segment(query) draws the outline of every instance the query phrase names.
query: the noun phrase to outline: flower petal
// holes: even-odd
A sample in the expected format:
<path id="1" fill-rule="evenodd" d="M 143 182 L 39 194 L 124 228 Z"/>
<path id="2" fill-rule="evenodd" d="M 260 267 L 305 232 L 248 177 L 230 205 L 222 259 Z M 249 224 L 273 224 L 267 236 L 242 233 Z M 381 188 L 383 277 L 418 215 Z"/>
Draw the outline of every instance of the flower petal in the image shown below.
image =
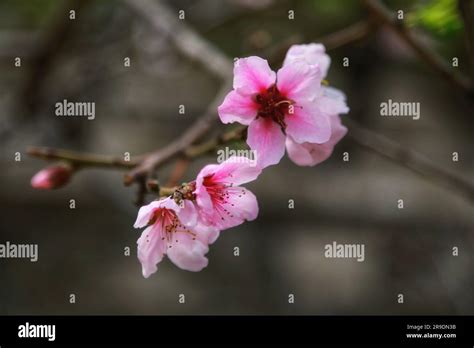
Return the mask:
<path id="1" fill-rule="evenodd" d="M 320 163 L 329 158 L 333 151 L 334 147 L 344 136 L 347 132 L 347 128 L 342 124 L 339 116 L 334 114 L 331 118 L 331 125 L 332 131 L 330 140 L 322 144 L 308 143 L 298 144 L 289 136 L 286 141 L 286 146 L 289 158 L 298 165 L 303 166 L 313 166 Z"/>
<path id="2" fill-rule="evenodd" d="M 327 114 L 332 115 L 343 114 L 349 112 L 349 109 L 346 103 L 346 98 L 345 94 L 341 91 L 335 88 L 330 87 L 322 86 L 321 91 L 321 95 L 317 98 L 316 103 L 321 111 Z"/>
<path id="3" fill-rule="evenodd" d="M 181 205 L 176 204 L 175 212 L 179 219 L 181 223 L 187 227 L 193 226 L 197 223 L 198 215 L 196 208 L 193 202 L 192 202 L 188 200 L 183 200 Z"/>
<path id="4" fill-rule="evenodd" d="M 161 206 L 161 200 L 155 200 L 148 204 L 149 205 L 142 206 L 139 210 L 136 221 L 134 224 L 134 228 L 141 228 L 147 226 L 149 222 L 152 217 L 153 212 Z"/>
<path id="5" fill-rule="evenodd" d="M 270 165 L 277 164 L 283 156 L 285 151 L 285 137 L 279 125 L 271 120 L 263 118 L 260 118 L 253 121 L 248 128 L 247 143 L 252 150 L 256 151 L 257 157 L 257 163 L 260 168 L 264 168 Z"/>
<path id="6" fill-rule="evenodd" d="M 140 237 L 137 242 L 138 248 L 138 258 L 141 263 L 143 276 L 146 278 L 157 271 L 157 264 L 161 261 L 166 250 L 166 243 L 162 241 L 161 236 L 161 224 L 157 224 L 150 226 L 143 231 Z"/>
<path id="7" fill-rule="evenodd" d="M 213 164 L 209 165 L 206 165 L 199 173 L 196 179 L 196 189 L 194 192 L 196 195 L 196 202 L 198 206 L 202 210 L 213 210 L 213 205 L 212 200 L 206 188 L 203 184 L 204 178 L 209 175 L 212 175 L 219 167 L 218 165 Z"/>
<path id="8" fill-rule="evenodd" d="M 291 64 L 282 67 L 277 73 L 277 87 L 281 94 L 292 100 L 298 104 L 307 100 L 313 101 L 320 93 L 321 79 L 321 71 L 317 65 L 309 65 L 301 61 L 296 61 Z"/>
<path id="9" fill-rule="evenodd" d="M 215 226 L 218 230 L 223 230 L 237 226 L 244 222 L 253 220 L 257 217 L 259 209 L 257 200 L 254 194 L 245 188 L 241 187 L 230 187 L 225 190 L 223 199 L 216 201 L 212 210 L 202 211 L 202 216 L 209 225 Z"/>
<path id="10" fill-rule="evenodd" d="M 256 165 L 252 162 L 246 157 L 240 156 L 232 156 L 225 161 L 221 163 L 216 167 L 213 168 L 213 173 L 212 180 L 216 182 L 226 183 L 230 183 L 234 185 L 239 185 L 255 180 L 260 174 L 262 170 L 259 166 Z"/>
<path id="11" fill-rule="evenodd" d="M 219 236 L 220 232 L 220 230 L 214 226 L 212 226 L 203 221 L 202 217 L 201 216 L 197 224 L 193 228 L 193 230 L 196 234 L 198 238 L 202 243 L 207 244 L 211 244 L 215 242 Z"/>
<path id="12" fill-rule="evenodd" d="M 235 91 L 230 91 L 232 92 L 228 93 L 222 104 L 218 108 L 218 113 L 221 120 L 224 124 L 230 123 L 237 122 L 244 125 L 249 125 L 251 121 L 255 118 L 257 114 L 258 106 L 253 100 L 250 96 L 246 96 L 239 93 Z"/>
<path id="13" fill-rule="evenodd" d="M 296 61 L 301 60 L 308 64 L 313 65 L 318 64 L 321 70 L 322 78 L 325 78 L 330 65 L 331 60 L 329 56 L 325 53 L 325 49 L 324 45 L 315 43 L 303 45 L 295 45 L 291 46 L 286 55 L 283 65 L 291 64 Z"/>
<path id="14" fill-rule="evenodd" d="M 204 256 L 209 250 L 208 246 L 199 240 L 193 240 L 191 235 L 184 233 L 178 233 L 172 238 L 176 238 L 176 242 L 173 243 L 171 247 L 168 248 L 167 253 L 168 257 L 175 265 L 184 270 L 196 272 L 201 270 L 208 265 L 208 259 Z"/>
<path id="15" fill-rule="evenodd" d="M 255 196 L 252 192 L 245 188 L 241 187 L 232 187 L 227 190 L 228 192 L 227 205 L 234 221 L 234 222 L 239 221 L 238 225 L 245 221 L 250 221 L 255 220 L 258 215 L 259 209 L 257 200 Z M 236 226 L 229 221 L 232 224 L 226 228 Z"/>
<path id="16" fill-rule="evenodd" d="M 257 56 L 250 56 L 252 57 L 242 58 L 237 60 L 234 65 L 234 75 L 233 88 L 242 95 L 250 95 L 258 93 L 269 88 L 273 83 L 274 85 L 276 75 L 270 68 L 267 61 Z"/>
<path id="17" fill-rule="evenodd" d="M 331 133 L 330 117 L 326 114 L 320 111 L 315 102 L 306 102 L 294 107 L 294 113 L 286 116 L 285 121 L 287 125 L 286 129 L 286 133 L 292 137 L 295 142 L 300 143 L 306 142 L 317 143 L 323 143 L 329 140 Z"/>
<path id="18" fill-rule="evenodd" d="M 316 144 L 305 143 L 301 144 L 296 143 L 291 137 L 286 137 L 286 148 L 289 158 L 296 164 L 300 166 L 311 166 L 316 164 L 310 152 L 311 146 Z"/>

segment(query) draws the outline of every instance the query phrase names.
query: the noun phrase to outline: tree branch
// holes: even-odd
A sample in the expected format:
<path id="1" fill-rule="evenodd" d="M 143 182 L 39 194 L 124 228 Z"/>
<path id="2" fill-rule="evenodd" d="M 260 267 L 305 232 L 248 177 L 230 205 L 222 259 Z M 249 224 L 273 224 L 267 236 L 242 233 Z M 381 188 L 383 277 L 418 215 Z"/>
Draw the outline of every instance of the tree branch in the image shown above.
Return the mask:
<path id="1" fill-rule="evenodd" d="M 465 198 L 472 203 L 474 203 L 474 187 L 472 183 L 459 176 L 444 169 L 436 165 L 420 153 L 405 148 L 400 144 L 382 135 L 361 126 L 356 122 L 344 117 L 344 123 L 348 124 L 349 129 L 347 136 L 352 139 L 359 145 L 413 171 L 414 172 L 434 182 L 439 185 L 449 189 L 453 192 Z"/>
<path id="2" fill-rule="evenodd" d="M 39 98 L 38 93 L 41 89 L 42 83 L 48 72 L 54 64 L 54 61 L 61 50 L 64 44 L 73 31 L 75 21 L 69 19 L 69 10 L 75 10 L 77 16 L 90 2 L 90 0 L 69 0 L 60 6 L 54 19 L 52 24 L 45 34 L 36 50 L 33 54 L 31 65 L 32 69 L 22 92 L 22 98 L 26 103 L 31 112 L 35 111 L 39 103 Z"/>
<path id="3" fill-rule="evenodd" d="M 419 57 L 441 76 L 455 87 L 461 90 L 470 97 L 474 97 L 474 91 L 471 81 L 464 76 L 456 72 L 453 68 L 446 64 L 442 57 L 434 51 L 430 50 L 429 48 L 413 35 L 412 31 L 402 24 L 404 23 L 397 19 L 394 13 L 390 10 L 378 0 L 361 0 L 372 15 L 394 33 L 410 47 L 414 50 Z"/>
<path id="4" fill-rule="evenodd" d="M 144 163 L 151 158 L 156 159 L 163 149 L 159 150 L 151 155 L 143 155 L 134 157 L 130 161 L 126 161 L 120 157 L 86 153 L 60 149 L 44 147 L 31 147 L 26 150 L 28 155 L 46 160 L 55 161 L 65 161 L 70 163 L 76 168 L 81 168 L 92 167 L 108 169 L 120 169 L 141 168 Z M 179 156 L 183 156 L 186 160 L 191 160 L 207 154 L 219 146 L 238 140 L 242 140 L 244 138 L 246 127 L 240 126 L 208 140 L 200 144 L 194 145 L 189 144 L 180 151 L 169 152 L 166 161 L 170 160 Z M 163 164 L 164 162 L 159 161 L 153 163 Z M 164 160 L 164 156 L 159 158 Z M 177 149 L 173 146 L 173 150 Z"/>
<path id="5" fill-rule="evenodd" d="M 198 62 L 209 71 L 213 73 L 217 76 L 225 80 L 231 74 L 233 67 L 232 62 L 228 60 L 227 56 L 212 44 L 205 40 L 186 24 L 184 20 L 178 20 L 178 13 L 174 13 L 165 5 L 157 1 L 141 0 L 124 0 L 125 3 L 142 18 L 152 25 L 154 29 L 169 36 L 174 45 L 185 57 Z"/>
<path id="6" fill-rule="evenodd" d="M 129 185 L 139 178 L 149 176 L 157 168 L 177 156 L 190 146 L 201 138 L 212 126 L 214 119 L 218 120 L 216 112 L 218 106 L 231 88 L 230 81 L 227 81 L 220 90 L 203 115 L 186 130 L 180 137 L 164 147 L 154 152 L 144 155 L 144 160 L 135 168 L 125 175 L 124 184 Z"/>
<path id="7" fill-rule="evenodd" d="M 129 169 L 135 167 L 139 162 L 135 160 L 126 161 L 119 157 L 84 153 L 67 150 L 44 147 L 31 147 L 26 150 L 28 155 L 46 160 L 61 161 L 67 161 L 77 168 L 86 167 L 95 167 L 115 169 Z"/>

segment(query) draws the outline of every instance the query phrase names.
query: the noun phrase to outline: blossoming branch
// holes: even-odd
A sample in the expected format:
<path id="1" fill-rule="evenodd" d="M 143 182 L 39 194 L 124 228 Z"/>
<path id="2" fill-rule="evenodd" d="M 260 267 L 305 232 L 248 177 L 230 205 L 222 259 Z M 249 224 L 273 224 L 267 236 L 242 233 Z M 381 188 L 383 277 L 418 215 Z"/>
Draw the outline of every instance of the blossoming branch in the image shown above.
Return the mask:
<path id="1" fill-rule="evenodd" d="M 261 172 L 270 165 L 276 165 L 284 155 L 286 149 L 290 158 L 298 165 L 313 166 L 328 158 L 337 142 L 346 134 L 347 130 L 342 124 L 339 115 L 348 112 L 343 92 L 323 85 L 331 61 L 322 44 L 295 45 L 289 49 L 282 68 L 276 73 L 271 70 L 266 60 L 255 56 L 236 60 L 234 67 L 233 90 L 229 92 L 217 110 L 222 123 L 238 122 L 243 126 L 222 135 L 217 139 L 203 144 L 192 152 L 194 156 L 203 155 L 221 143 L 241 139 L 247 134 L 246 143 L 256 155 L 256 163 L 245 157 L 233 156 L 219 164 L 209 164 L 202 169 L 195 180 L 176 187 L 154 187 L 159 197 L 150 203 L 140 208 L 134 228 L 145 228 L 138 240 L 138 258 L 142 265 L 143 276 L 148 277 L 157 271 L 157 265 L 165 255 L 180 268 L 190 271 L 200 271 L 209 264 L 206 255 L 210 246 L 218 237 L 220 232 L 257 218 L 259 209 L 257 199 L 253 193 L 240 185 L 257 179 Z M 58 188 L 66 184 L 76 170 L 80 168 L 80 161 L 74 161 L 75 165 L 67 162 L 46 168 L 34 176 L 31 183 L 33 187 L 40 189 Z M 111 161 L 109 165 L 121 167 L 122 162 Z"/>

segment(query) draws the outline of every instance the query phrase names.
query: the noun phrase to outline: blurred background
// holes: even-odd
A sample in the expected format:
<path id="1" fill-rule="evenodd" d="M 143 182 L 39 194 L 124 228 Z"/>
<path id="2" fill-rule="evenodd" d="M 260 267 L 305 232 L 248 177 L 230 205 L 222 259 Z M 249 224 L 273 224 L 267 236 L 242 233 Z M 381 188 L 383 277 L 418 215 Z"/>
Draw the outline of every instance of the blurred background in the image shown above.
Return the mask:
<path id="1" fill-rule="evenodd" d="M 331 158 L 314 168 L 297 167 L 285 157 L 279 165 L 267 169 L 256 182 L 245 185 L 257 195 L 261 211 L 257 220 L 223 232 L 208 254 L 209 266 L 200 273 L 182 271 L 165 258 L 156 274 L 144 280 L 136 254 L 136 241 L 141 231 L 132 228 L 138 208 L 133 204 L 135 189 L 122 186 L 123 172 L 93 169 L 79 172 L 66 187 L 53 191 L 38 191 L 29 186 L 31 177 L 48 163 L 25 155 L 28 146 L 46 146 L 121 156 L 125 151 L 134 156 L 162 147 L 175 139 L 207 109 L 222 83 L 201 65 L 180 54 L 168 34 L 159 31 L 123 1 L 0 0 L 0 209 L 0 243 L 38 243 L 39 261 L 0 259 L 0 314 L 470 314 L 474 314 L 474 218 L 472 202 L 360 146 L 348 137 L 338 144 Z M 346 92 L 351 112 L 345 116 L 428 157 L 438 166 L 471 180 L 474 169 L 472 106 L 463 95 L 425 65 L 392 31 L 378 27 L 354 43 L 328 46 L 332 64 L 327 78 L 331 85 Z M 178 10 L 185 10 L 184 23 L 231 58 L 258 55 L 270 60 L 274 69 L 278 69 L 283 59 L 279 49 L 293 43 L 310 43 L 368 18 L 368 12 L 358 1 L 306 0 L 211 0 L 181 1 L 160 2 L 178 17 Z M 469 69 L 463 25 L 456 1 L 386 1 L 391 10 L 403 10 L 405 22 L 419 39 L 450 63 L 453 57 L 459 57 L 459 72 L 468 75 Z M 96 102 L 96 119 L 55 117 L 54 103 L 64 100 Z M 324 245 L 332 243 L 365 243 L 365 261 L 324 258 Z M 380 117 L 380 103 L 389 100 L 421 103 L 421 117 L 416 122 L 409 117 Z M 213 155 L 193 161 L 182 180 L 192 179 L 203 165 L 217 160 Z M 173 165 L 158 170 L 158 178 L 166 180 Z M 186 304 L 178 304 L 178 294 L 186 294 Z M 76 9 L 76 20 L 68 20 L 70 9 Z M 76 199 L 76 210 L 69 209 L 69 199 Z M 177 113 L 180 103 L 187 107 L 184 115 Z M 22 58 L 22 67 L 15 67 L 15 56 Z M 452 162 L 452 152 L 459 152 L 459 162 Z M 76 304 L 69 304 L 69 294 L 76 294 Z M 295 294 L 295 304 L 288 304 L 288 294 Z M 343 152 L 349 152 L 351 161 L 343 162 Z M 404 304 L 397 303 L 397 294 L 404 294 Z M 124 57 L 130 57 L 131 67 L 124 67 Z M 398 199 L 404 199 L 404 209 L 397 209 Z M 454 246 L 459 247 L 459 257 L 451 255 Z M 295 200 L 295 209 L 288 209 L 289 199 Z M 295 20 L 288 19 L 288 10 L 294 10 Z M 350 59 L 349 67 L 342 66 L 344 56 Z M 16 152 L 23 154 L 20 162 L 14 161 Z M 131 256 L 124 256 L 125 247 L 131 247 Z M 216 122 L 216 133 L 226 127 Z M 241 256 L 234 256 L 234 247 L 239 247 Z"/>

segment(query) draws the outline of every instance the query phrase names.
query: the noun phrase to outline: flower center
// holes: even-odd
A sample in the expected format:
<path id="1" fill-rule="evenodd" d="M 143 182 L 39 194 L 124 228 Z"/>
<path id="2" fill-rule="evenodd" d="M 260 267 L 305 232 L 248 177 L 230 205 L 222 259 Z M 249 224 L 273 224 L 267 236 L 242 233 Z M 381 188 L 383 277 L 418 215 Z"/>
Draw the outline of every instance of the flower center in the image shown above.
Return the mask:
<path id="1" fill-rule="evenodd" d="M 173 242 L 179 243 L 179 239 L 173 239 L 173 234 L 178 233 L 186 233 L 191 236 L 192 240 L 196 240 L 196 234 L 191 231 L 182 224 L 174 211 L 164 208 L 160 208 L 155 210 L 152 217 L 149 222 L 149 226 L 156 223 L 161 223 L 162 229 L 161 240 L 166 240 L 169 248 L 171 248 Z M 149 242 L 149 237 L 147 234 L 147 242 Z"/>
<path id="2" fill-rule="evenodd" d="M 291 109 L 294 102 L 282 95 L 275 84 L 274 84 L 266 90 L 260 93 L 255 96 L 255 101 L 259 106 L 257 117 L 261 117 L 273 120 L 275 122 L 279 125 L 284 133 L 286 128 L 285 116 L 293 113 Z"/>

